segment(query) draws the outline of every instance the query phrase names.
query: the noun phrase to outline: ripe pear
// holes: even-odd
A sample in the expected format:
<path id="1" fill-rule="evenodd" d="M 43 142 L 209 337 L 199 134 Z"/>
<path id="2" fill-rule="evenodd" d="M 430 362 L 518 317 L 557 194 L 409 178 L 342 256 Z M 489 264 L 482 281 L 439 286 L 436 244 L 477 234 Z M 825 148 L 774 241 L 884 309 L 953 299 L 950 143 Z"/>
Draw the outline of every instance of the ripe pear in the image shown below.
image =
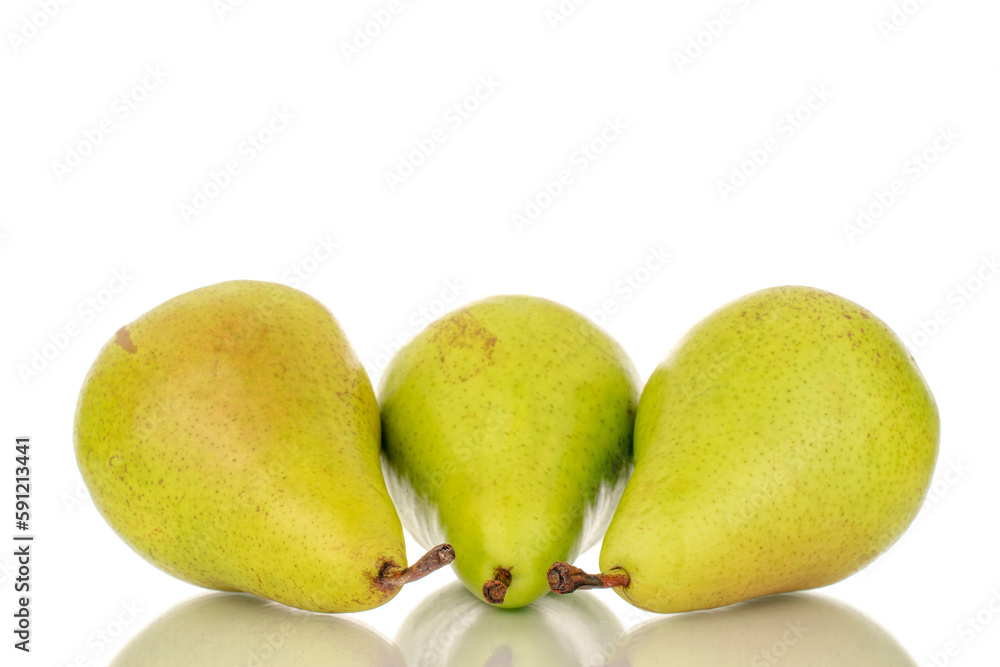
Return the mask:
<path id="1" fill-rule="evenodd" d="M 454 556 L 446 545 L 407 569 L 401 524 L 384 486 L 379 459 L 380 426 L 377 405 L 370 381 L 333 316 L 318 301 L 294 289 L 266 282 L 234 281 L 201 288 L 169 300 L 125 326 L 104 346 L 84 381 L 75 418 L 76 459 L 92 500 L 108 523 L 131 548 L 162 570 L 198 586 L 227 591 L 243 591 L 311 611 L 338 612 L 371 609 L 392 598 L 400 586 Z"/>
<path id="2" fill-rule="evenodd" d="M 635 425 L 635 470 L 604 539 L 599 561 L 604 574 L 591 576 L 561 562 L 550 571 L 550 585 L 560 593 L 586 587 L 612 587 L 633 605 L 656 612 L 678 612 L 718 607 L 761 596 L 831 585 L 864 567 L 894 543 L 916 516 L 930 483 L 938 449 L 939 416 L 930 390 L 900 339 L 874 315 L 851 301 L 818 289 L 793 286 L 762 290 L 730 303 L 701 321 L 652 374 L 643 392 Z"/>
<path id="3" fill-rule="evenodd" d="M 894 637 L 872 620 L 844 603 L 813 594 L 794 593 L 755 600 L 716 611 L 667 616 L 638 626 L 629 631 L 623 641 L 619 641 L 606 667 L 659 667 L 663 665 L 682 665 L 686 667 L 775 667 L 917 667 L 916 663 Z"/>
<path id="4" fill-rule="evenodd" d="M 604 332 L 571 309 L 541 298 L 509 295 L 484 299 L 452 312 L 432 323 L 395 355 L 386 371 L 378 391 L 382 410 L 384 470 L 404 525 L 424 545 L 446 538 L 458 554 L 454 569 L 468 589 L 483 601 L 508 607 L 525 606 L 548 591 L 546 572 L 552 561 L 571 557 L 599 540 L 631 468 L 631 439 L 640 385 L 634 367 L 623 349 Z"/>
<path id="5" fill-rule="evenodd" d="M 600 665 L 625 632 L 618 618 L 609 608 L 592 596 L 545 596 L 529 606 L 512 610 L 494 608 L 483 604 L 470 594 L 461 583 L 455 582 L 433 593 L 409 613 L 395 636 L 395 640 L 410 667 L 465 667 L 469 665 L 489 667 L 552 667 Z"/>
<path id="6" fill-rule="evenodd" d="M 326 667 L 333 664 L 343 667 L 406 667 L 405 659 L 396 646 L 365 625 L 340 617 L 307 613 L 247 595 L 228 593 L 213 593 L 181 603 L 146 627 L 116 655 L 109 667 L 189 667 L 197 665 L 264 667 Z"/>

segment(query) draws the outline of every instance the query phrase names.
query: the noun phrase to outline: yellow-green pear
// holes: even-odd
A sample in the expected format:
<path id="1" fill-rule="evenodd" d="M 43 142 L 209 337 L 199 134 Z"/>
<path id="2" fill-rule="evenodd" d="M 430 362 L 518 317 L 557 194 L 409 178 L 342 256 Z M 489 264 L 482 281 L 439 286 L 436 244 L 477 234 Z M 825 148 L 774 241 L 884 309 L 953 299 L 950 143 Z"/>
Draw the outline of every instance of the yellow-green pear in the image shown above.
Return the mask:
<path id="1" fill-rule="evenodd" d="M 600 538 L 631 468 L 631 442 L 639 385 L 636 372 L 624 350 L 605 333 L 572 309 L 541 298 L 509 295 L 485 299 L 449 313 L 424 329 L 393 358 L 380 384 L 385 468 L 390 490 L 405 526 L 424 545 L 446 539 L 456 550 L 455 570 L 467 588 L 483 601 L 508 607 L 524 606 L 548 592 L 546 573 L 553 561 L 571 557 Z"/>
<path id="2" fill-rule="evenodd" d="M 454 556 L 447 544 L 407 569 L 401 524 L 385 488 L 379 460 L 380 422 L 371 382 L 332 314 L 316 300 L 292 288 L 266 282 L 232 281 L 198 289 L 167 301 L 123 328 L 105 345 L 87 375 L 78 402 L 74 431 L 77 462 L 91 497 L 103 517 L 128 545 L 157 567 L 181 579 L 208 588 L 249 593 L 311 611 L 342 612 L 375 608 L 393 597 L 402 583 L 411 581 Z"/>
<path id="3" fill-rule="evenodd" d="M 916 662 L 890 633 L 858 611 L 841 602 L 813 594 L 795 593 L 768 597 L 717 610 L 662 617 L 631 629 L 605 664 L 609 667 L 660 667 L 664 665 L 690 667 L 901 667 L 917 667 Z"/>
<path id="4" fill-rule="evenodd" d="M 341 617 L 308 613 L 248 595 L 214 592 L 177 605 L 145 628 L 116 655 L 109 667 L 189 667 L 203 665 L 227 667 L 329 667 L 406 667 L 405 659 L 397 647 L 374 631 L 358 622 Z"/>
<path id="5" fill-rule="evenodd" d="M 874 315 L 853 302 L 819 289 L 791 286 L 762 290 L 730 303 L 701 321 L 652 374 L 642 394 L 635 429 L 635 469 L 604 539 L 600 559 L 603 575 L 589 575 L 561 562 L 550 571 L 550 586 L 559 592 L 592 587 L 612 587 L 633 605 L 656 612 L 678 612 L 718 607 L 761 596 L 831 585 L 864 567 L 894 543 L 916 516 L 930 483 L 938 449 L 939 417 L 933 398 L 914 361 L 898 337 Z"/>

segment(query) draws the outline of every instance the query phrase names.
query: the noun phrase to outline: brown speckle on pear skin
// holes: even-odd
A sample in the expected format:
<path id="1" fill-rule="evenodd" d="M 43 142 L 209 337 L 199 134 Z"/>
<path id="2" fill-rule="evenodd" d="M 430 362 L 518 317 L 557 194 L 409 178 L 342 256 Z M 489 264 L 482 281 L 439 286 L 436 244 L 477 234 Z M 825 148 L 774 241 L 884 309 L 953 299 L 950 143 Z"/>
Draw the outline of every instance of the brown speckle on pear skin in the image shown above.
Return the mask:
<path id="1" fill-rule="evenodd" d="M 442 321 L 432 337 L 435 341 L 459 348 L 476 349 L 480 345 L 488 363 L 492 363 L 493 350 L 498 338 L 479 322 L 476 317 L 468 313 L 460 312 L 447 319 Z"/>
<path id="2" fill-rule="evenodd" d="M 432 339 L 442 352 L 439 356 L 442 364 L 448 368 L 446 374 L 463 383 L 482 372 L 483 368 L 493 365 L 494 350 L 498 338 L 473 315 L 466 312 L 459 312 L 448 318 L 439 321 L 433 334 Z M 464 359 L 463 363 L 449 358 L 448 350 L 456 353 L 456 357 Z"/>

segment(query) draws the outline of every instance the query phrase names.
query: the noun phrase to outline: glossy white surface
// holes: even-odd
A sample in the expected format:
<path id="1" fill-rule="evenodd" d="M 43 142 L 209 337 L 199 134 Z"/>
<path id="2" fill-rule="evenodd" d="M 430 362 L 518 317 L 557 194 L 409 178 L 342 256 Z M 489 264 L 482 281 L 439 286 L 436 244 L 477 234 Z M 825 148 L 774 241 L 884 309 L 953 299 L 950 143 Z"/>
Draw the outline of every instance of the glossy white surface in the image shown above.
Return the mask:
<path id="1" fill-rule="evenodd" d="M 728 1 L 697 3 L 566 1 L 345 3 L 202 0 L 180 3 L 7 1 L 0 12 L 0 270 L 5 374 L 0 381 L 0 507 L 13 503 L 13 439 L 33 437 L 32 653 L 12 649 L 14 564 L 10 522 L 0 527 L 0 611 L 5 619 L 1 664 L 106 667 L 134 641 L 161 647 L 164 664 L 196 664 L 175 641 L 156 641 L 156 629 L 215 628 L 232 665 L 253 665 L 269 643 L 296 646 L 296 634 L 329 630 L 324 665 L 346 657 L 349 641 L 369 642 L 398 660 L 390 640 L 407 650 L 469 650 L 456 664 L 553 664 L 557 661 L 641 660 L 637 637 L 662 652 L 663 664 L 814 664 L 821 641 L 844 646 L 845 664 L 892 664 L 851 658 L 864 641 L 895 655 L 895 641 L 921 667 L 993 665 L 1000 650 L 1000 453 L 997 428 L 1000 304 L 997 162 L 1000 157 L 998 3 Z M 942 417 L 941 456 L 930 500 L 905 536 L 873 566 L 820 593 L 848 607 L 798 597 L 788 613 L 817 618 L 817 630 L 794 638 L 769 616 L 783 608 L 765 605 L 678 624 L 638 612 L 607 590 L 506 618 L 482 609 L 452 619 L 436 600 L 455 579 L 449 571 L 410 586 L 387 606 L 348 618 L 377 632 L 383 640 L 341 622 L 308 622 L 284 638 L 262 633 L 254 604 L 223 618 L 171 610 L 206 593 L 155 570 L 113 535 L 82 490 L 72 451 L 72 415 L 79 386 L 97 351 L 117 328 L 174 294 L 233 277 L 277 280 L 300 286 L 332 308 L 376 382 L 390 352 L 442 310 L 487 295 L 519 291 L 552 298 L 591 315 L 625 346 L 645 378 L 690 325 L 731 298 L 771 285 L 797 283 L 826 288 L 870 308 L 907 340 L 938 401 Z M 391 4 L 399 10 L 350 63 L 341 46 Z M 278 648 L 262 664 L 315 664 L 306 655 Z M 580 645 L 579 635 L 595 622 L 608 650 Z M 690 40 L 707 45 L 691 65 L 677 62 Z M 576 9 L 553 28 L 546 13 L 561 6 Z M 704 643 L 718 641 L 721 653 L 705 663 Z M 385 177 L 412 158 L 413 175 Z M 656 621 L 643 636 L 621 631 Z M 596 568 L 597 547 L 578 562 Z M 859 206 L 875 216 L 857 227 Z M 881 20 L 902 24 L 886 36 Z"/>

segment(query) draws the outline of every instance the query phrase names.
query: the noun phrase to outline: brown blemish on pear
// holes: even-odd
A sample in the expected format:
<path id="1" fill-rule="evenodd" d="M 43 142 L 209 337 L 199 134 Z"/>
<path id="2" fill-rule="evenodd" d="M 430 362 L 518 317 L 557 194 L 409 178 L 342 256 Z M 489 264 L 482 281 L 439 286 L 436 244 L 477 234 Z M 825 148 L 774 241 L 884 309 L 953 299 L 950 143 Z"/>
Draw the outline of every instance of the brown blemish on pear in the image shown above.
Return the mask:
<path id="1" fill-rule="evenodd" d="M 123 326 L 116 332 L 115 343 L 124 349 L 128 353 L 133 354 L 137 352 L 137 348 L 131 339 L 130 333 L 127 327 Z"/>

